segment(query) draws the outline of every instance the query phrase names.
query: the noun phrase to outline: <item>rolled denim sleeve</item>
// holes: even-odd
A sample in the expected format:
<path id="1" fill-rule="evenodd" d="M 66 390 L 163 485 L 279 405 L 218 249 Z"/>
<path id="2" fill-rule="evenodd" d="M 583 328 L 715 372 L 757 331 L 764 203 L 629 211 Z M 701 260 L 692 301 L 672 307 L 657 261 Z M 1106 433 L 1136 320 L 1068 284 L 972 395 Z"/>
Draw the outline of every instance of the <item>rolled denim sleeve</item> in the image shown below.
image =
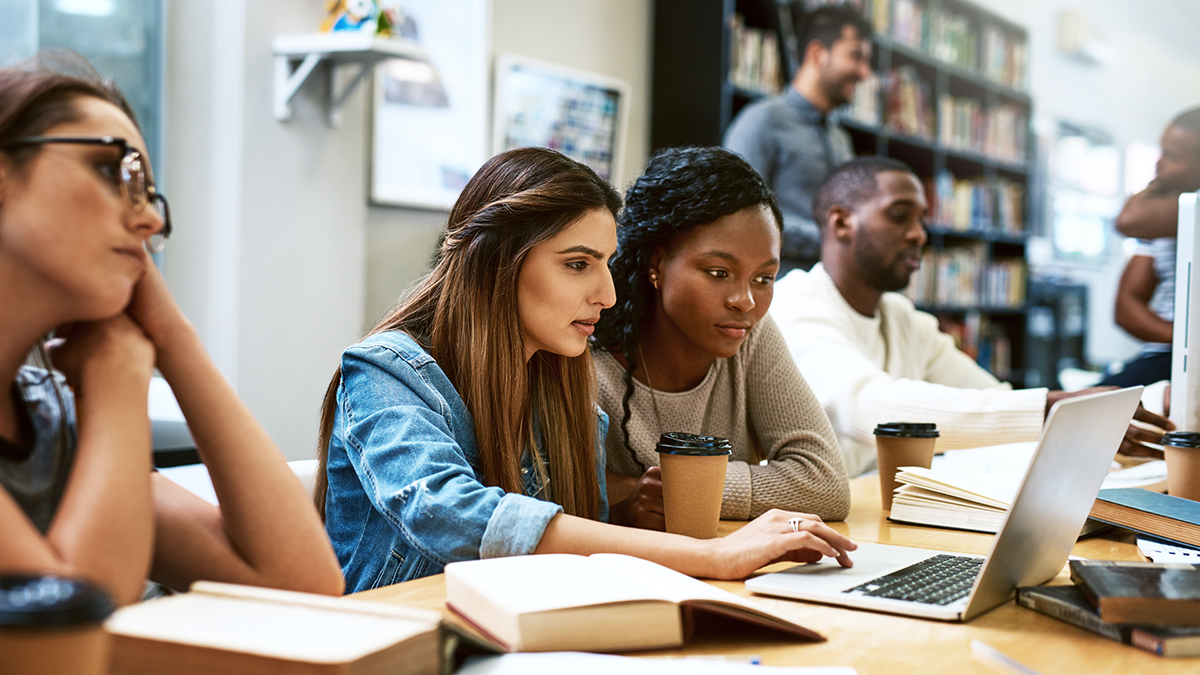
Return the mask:
<path id="1" fill-rule="evenodd" d="M 452 411 L 452 404 L 437 389 L 445 386 L 444 376 L 431 360 L 416 363 L 384 345 L 360 345 L 345 351 L 342 360 L 344 436 L 348 457 L 373 508 L 397 531 L 407 544 L 431 561 L 443 566 L 448 562 L 533 552 L 550 520 L 562 510 L 558 505 L 481 484 L 461 439 L 474 437 L 466 409 Z"/>

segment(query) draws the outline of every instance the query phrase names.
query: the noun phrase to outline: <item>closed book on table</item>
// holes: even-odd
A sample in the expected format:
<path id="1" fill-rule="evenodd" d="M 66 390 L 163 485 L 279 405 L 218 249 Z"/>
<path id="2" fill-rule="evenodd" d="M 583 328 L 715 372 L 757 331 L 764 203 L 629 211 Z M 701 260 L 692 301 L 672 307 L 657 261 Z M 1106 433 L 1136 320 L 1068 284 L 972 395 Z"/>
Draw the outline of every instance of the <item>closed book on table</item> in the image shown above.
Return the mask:
<path id="1" fill-rule="evenodd" d="M 1170 541 L 1176 542 L 1200 548 L 1200 502 L 1136 488 L 1120 489 L 1104 489 L 1100 491 L 1090 513 L 1091 518 Z"/>
<path id="2" fill-rule="evenodd" d="M 1069 563 L 1072 580 L 1105 621 L 1117 623 L 1140 623 L 1161 625 L 1200 626 L 1200 566 L 1176 563 L 1130 562 L 1093 560 L 1073 560 Z"/>
<path id="3" fill-rule="evenodd" d="M 689 638 L 698 612 L 767 628 L 807 641 L 823 641 L 824 637 L 758 604 L 649 561 L 617 554 L 574 555 L 555 554 L 519 556 L 452 563 L 445 567 L 447 606 L 485 633 L 502 649 L 513 652 L 558 651 L 614 652 L 681 647 Z"/>
<path id="4" fill-rule="evenodd" d="M 1200 655 L 1200 627 L 1165 626 L 1116 623 L 1104 621 L 1080 590 L 1075 585 L 1019 587 L 1015 601 L 1020 605 L 1112 640 L 1133 646 L 1139 649 L 1165 657 L 1187 657 Z"/>
<path id="5" fill-rule="evenodd" d="M 110 675 L 198 675 L 212 673 L 242 674 L 369 675 L 437 674 L 441 668 L 440 613 L 385 604 L 213 582 L 196 582 L 188 593 L 151 600 L 118 610 L 104 626 L 114 639 Z"/>

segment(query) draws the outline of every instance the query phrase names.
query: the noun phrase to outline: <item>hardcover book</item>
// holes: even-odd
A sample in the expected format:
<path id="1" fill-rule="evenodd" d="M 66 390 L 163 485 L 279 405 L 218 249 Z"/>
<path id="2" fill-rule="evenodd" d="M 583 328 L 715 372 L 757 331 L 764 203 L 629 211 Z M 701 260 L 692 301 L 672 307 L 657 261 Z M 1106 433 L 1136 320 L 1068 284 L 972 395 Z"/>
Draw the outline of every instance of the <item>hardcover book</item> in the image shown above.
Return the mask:
<path id="1" fill-rule="evenodd" d="M 1200 565 L 1173 563 L 1129 562 L 1094 560 L 1073 560 L 1069 563 L 1072 580 L 1105 621 L 1120 623 L 1140 623 L 1162 625 L 1200 626 Z"/>
<path id="2" fill-rule="evenodd" d="M 1200 502 L 1135 488 L 1101 490 L 1090 514 L 1091 518 L 1170 541 L 1176 542 L 1200 548 Z"/>
<path id="3" fill-rule="evenodd" d="M 554 554 L 518 556 L 451 563 L 445 567 L 447 605 L 495 641 L 503 650 L 515 652 L 556 651 L 618 652 L 682 646 L 689 638 L 698 612 L 767 628 L 807 641 L 823 641 L 824 637 L 760 605 L 657 564 L 629 556 L 613 554 L 576 555 Z"/>
<path id="4" fill-rule="evenodd" d="M 104 625 L 113 638 L 111 675 L 230 673 L 250 675 L 301 672 L 316 675 L 434 674 L 440 672 L 440 613 L 378 603 L 214 582 L 195 582 L 187 593 L 152 600 L 118 610 Z"/>
<path id="5" fill-rule="evenodd" d="M 1103 621 L 1080 590 L 1072 585 L 1022 587 L 1017 590 L 1016 599 L 1018 604 L 1110 639 L 1165 657 L 1184 657 L 1200 655 L 1200 628 L 1194 627 L 1162 626 L 1114 623 Z"/>

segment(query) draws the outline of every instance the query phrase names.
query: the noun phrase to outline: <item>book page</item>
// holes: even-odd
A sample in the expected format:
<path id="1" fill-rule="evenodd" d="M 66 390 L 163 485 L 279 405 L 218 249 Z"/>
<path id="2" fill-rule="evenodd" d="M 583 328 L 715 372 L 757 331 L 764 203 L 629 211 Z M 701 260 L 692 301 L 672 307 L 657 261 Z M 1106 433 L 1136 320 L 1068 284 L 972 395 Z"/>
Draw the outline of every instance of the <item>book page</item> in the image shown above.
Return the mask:
<path id="1" fill-rule="evenodd" d="M 937 491 L 996 507 L 1008 508 L 1014 498 L 1036 449 L 1036 442 L 1025 442 L 950 451 L 934 458 L 930 469 L 908 468 L 898 475 L 898 480 L 930 490 Z M 1124 487 L 1144 487 L 1154 490 L 1165 484 L 1166 471 L 1165 461 L 1157 460 L 1122 469 L 1116 462 L 1106 478 L 1101 489 Z"/>
<path id="2" fill-rule="evenodd" d="M 446 567 L 448 585 L 462 586 L 486 596 L 490 602 L 514 615 L 568 608 L 623 602 L 670 599 L 656 584 L 657 580 L 643 577 L 620 568 L 598 564 L 590 557 L 568 554 L 541 554 L 452 563 Z"/>
<path id="3" fill-rule="evenodd" d="M 104 626 L 110 634 L 200 646 L 290 660 L 318 663 L 343 663 L 352 661 L 423 633 L 437 629 L 437 623 L 385 616 L 369 611 L 359 611 L 355 606 L 373 604 L 348 600 L 340 602 L 349 606 L 344 610 L 215 595 L 193 592 L 149 601 L 118 610 Z"/>
<path id="4" fill-rule="evenodd" d="M 665 599 L 677 603 L 687 600 L 705 599 L 743 604 L 742 598 L 704 582 L 655 563 L 631 556 L 616 554 L 593 554 L 588 558 L 614 574 L 626 578 L 638 579 L 642 583 L 654 589 L 653 597 Z"/>
<path id="5" fill-rule="evenodd" d="M 458 675 L 559 675 L 566 672 L 575 675 L 610 675 L 615 672 L 624 675 L 854 675 L 858 672 L 854 667 L 786 667 L 764 666 L 698 657 L 687 657 L 679 659 L 641 658 L 573 652 L 551 652 L 547 653 L 472 657 L 466 660 Z"/>

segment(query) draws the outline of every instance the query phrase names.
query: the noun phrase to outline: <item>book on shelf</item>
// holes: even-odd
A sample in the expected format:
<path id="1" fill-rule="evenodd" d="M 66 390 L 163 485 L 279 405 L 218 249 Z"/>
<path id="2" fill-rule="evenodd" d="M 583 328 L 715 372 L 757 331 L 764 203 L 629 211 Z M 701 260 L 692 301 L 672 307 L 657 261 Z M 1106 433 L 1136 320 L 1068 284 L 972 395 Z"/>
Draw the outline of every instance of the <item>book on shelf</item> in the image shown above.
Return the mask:
<path id="1" fill-rule="evenodd" d="M 1130 623 L 1200 627 L 1200 565 L 1173 563 L 1134 562 L 1099 560 L 1073 560 L 1069 563 L 1071 579 L 1103 620 L 1115 623 Z"/>
<path id="2" fill-rule="evenodd" d="M 895 478 L 900 484 L 895 493 L 889 520 L 918 524 L 991 533 L 998 531 L 1016 494 L 1036 447 L 1036 442 L 1025 442 L 962 450 L 951 450 L 935 458 L 931 468 L 901 467 Z M 1157 460 L 1127 468 L 1111 470 L 1104 484 L 1110 487 L 1136 485 L 1153 489 L 1165 489 L 1166 471 L 1165 462 Z M 1103 523 L 1088 520 L 1080 536 L 1088 534 L 1104 527 Z"/>
<path id="3" fill-rule="evenodd" d="M 782 83 L 782 71 L 778 38 L 773 31 L 746 26 L 743 16 L 735 13 L 730 18 L 731 39 L 730 43 L 729 82 L 735 86 L 754 92 L 765 94 L 774 94 L 780 91 Z"/>
<path id="4" fill-rule="evenodd" d="M 980 178 L 958 179 L 949 171 L 940 171 L 933 179 L 926 182 L 926 189 L 930 203 L 929 222 L 937 226 L 966 231 L 994 230 L 1016 235 L 1024 231 L 1023 211 L 1024 201 L 1024 186 L 1014 181 L 1000 177 L 985 180 Z"/>
<path id="5" fill-rule="evenodd" d="M 855 88 L 847 113 L 847 118 L 872 126 L 878 126 L 881 122 L 879 103 L 879 95 L 881 84 L 881 77 L 873 71 L 869 76 L 859 82 Z"/>
<path id="6" fill-rule="evenodd" d="M 445 567 L 447 605 L 507 651 L 584 651 L 615 652 L 680 647 L 688 640 L 698 614 L 752 624 L 806 641 L 824 641 L 823 637 L 765 607 L 649 561 L 617 554 L 572 555 L 555 554 L 519 556 L 452 563 Z"/>
<path id="7" fill-rule="evenodd" d="M 1090 514 L 1091 518 L 1173 542 L 1200 548 L 1200 502 L 1150 491 L 1135 489 L 1105 489 L 1100 492 Z"/>
<path id="8" fill-rule="evenodd" d="M 439 613 L 391 605 L 255 587 L 201 581 L 193 584 L 189 592 L 155 599 L 119 609 L 104 626 L 113 639 L 111 669 L 113 675 L 153 673 L 293 673 L 363 675 L 379 673 L 432 674 L 441 672 L 441 617 Z"/>
<path id="9" fill-rule="evenodd" d="M 1018 588 L 1016 594 L 1017 604 L 1107 638 L 1163 657 L 1179 657 L 1200 656 L 1200 627 L 1190 627 L 1116 623 L 1103 620 L 1081 591 L 1075 585 L 1054 585 L 1025 587 Z"/>
<path id="10" fill-rule="evenodd" d="M 896 133 L 931 141 L 934 137 L 930 84 L 921 79 L 915 68 L 906 65 L 890 69 L 885 78 L 885 126 Z"/>
<path id="11" fill-rule="evenodd" d="M 987 25 L 983 31 L 982 73 L 991 80 L 1016 90 L 1024 90 L 1026 86 L 1028 50 L 1027 41 L 1023 38 L 1003 30 L 993 25 Z"/>

